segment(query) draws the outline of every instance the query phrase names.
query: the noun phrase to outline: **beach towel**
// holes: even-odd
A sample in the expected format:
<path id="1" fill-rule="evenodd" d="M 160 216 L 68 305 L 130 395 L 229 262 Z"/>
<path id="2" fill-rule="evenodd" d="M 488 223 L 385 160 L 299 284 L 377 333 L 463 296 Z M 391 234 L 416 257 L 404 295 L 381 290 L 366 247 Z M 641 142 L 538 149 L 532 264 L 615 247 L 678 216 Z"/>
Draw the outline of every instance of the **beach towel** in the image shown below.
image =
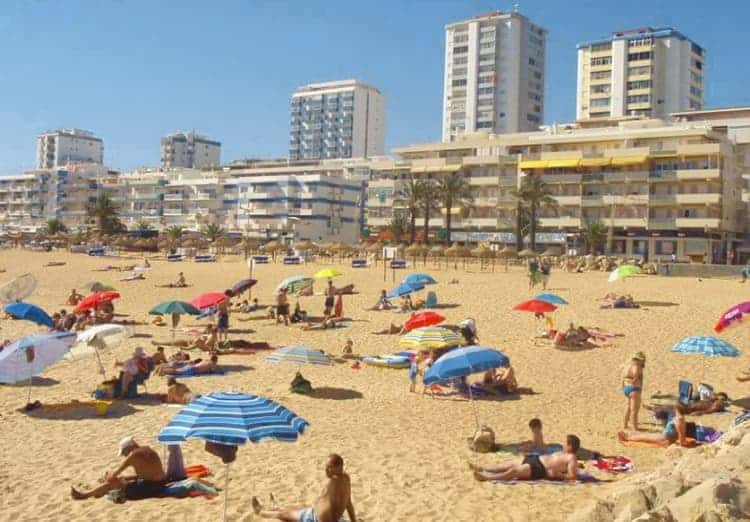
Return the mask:
<path id="1" fill-rule="evenodd" d="M 644 448 L 665 448 L 671 445 L 670 441 L 665 440 L 661 441 L 619 441 L 622 445 L 627 447 Z M 694 447 L 698 445 L 698 442 L 694 439 L 690 438 L 686 438 L 686 441 L 683 447 Z"/>
<path id="2" fill-rule="evenodd" d="M 733 421 L 733 425 L 735 426 L 739 426 L 739 425 L 744 423 L 750 421 L 750 411 L 744 411 L 736 417 Z"/>
<path id="3" fill-rule="evenodd" d="M 550 480 L 546 479 L 540 480 L 520 480 L 516 479 L 510 480 L 499 480 L 491 481 L 495 484 L 502 485 L 516 485 L 520 484 L 537 485 L 566 486 L 571 486 L 583 484 L 599 484 L 605 482 L 612 482 L 609 480 L 603 480 L 595 477 L 588 473 L 578 473 L 577 480 L 573 481 Z"/>
<path id="4" fill-rule="evenodd" d="M 210 475 L 211 473 L 208 467 L 201 465 L 193 465 L 185 468 L 185 473 L 188 478 L 202 478 Z"/>
<path id="5" fill-rule="evenodd" d="M 210 373 L 194 374 L 172 375 L 162 375 L 167 378 L 171 377 L 175 377 L 181 379 L 179 380 L 190 378 L 209 377 L 213 377 L 224 376 L 229 372 L 223 371 L 218 371 Z"/>
<path id="6" fill-rule="evenodd" d="M 217 489 L 211 485 L 194 478 L 188 478 L 181 481 L 171 483 L 166 486 L 164 490 L 164 496 L 181 498 L 201 496 L 210 499 L 218 495 Z"/>
<path id="7" fill-rule="evenodd" d="M 630 458 L 622 456 L 616 456 L 614 457 L 602 457 L 592 462 L 593 466 L 600 470 L 604 471 L 611 474 L 617 474 L 630 472 L 634 470 L 634 464 Z"/>

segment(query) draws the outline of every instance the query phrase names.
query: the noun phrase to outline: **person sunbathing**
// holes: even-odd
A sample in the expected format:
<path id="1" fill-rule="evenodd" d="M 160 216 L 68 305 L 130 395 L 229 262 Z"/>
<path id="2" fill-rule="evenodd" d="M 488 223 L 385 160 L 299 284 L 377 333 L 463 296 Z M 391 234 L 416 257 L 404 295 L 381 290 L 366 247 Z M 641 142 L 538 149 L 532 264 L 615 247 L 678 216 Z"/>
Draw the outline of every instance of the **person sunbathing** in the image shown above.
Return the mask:
<path id="1" fill-rule="evenodd" d="M 66 262 L 58 261 L 52 261 L 45 264 L 44 267 L 50 267 L 65 266 L 66 264 Z"/>
<path id="2" fill-rule="evenodd" d="M 164 346 L 158 346 L 156 351 L 151 357 L 154 366 L 158 366 L 164 364 L 168 362 L 164 352 Z"/>
<path id="3" fill-rule="evenodd" d="M 119 455 L 126 458 L 114 472 L 105 473 L 105 483 L 89 491 L 79 491 L 71 486 L 71 497 L 75 500 L 81 500 L 93 497 L 98 499 L 113 490 L 122 490 L 125 498 L 131 500 L 158 497 L 162 495 L 166 481 L 163 466 L 158 454 L 151 447 L 138 445 L 133 437 L 125 437 L 119 443 Z M 136 475 L 125 477 L 120 477 L 121 473 L 130 467 L 134 469 Z"/>
<path id="4" fill-rule="evenodd" d="M 338 325 L 349 320 L 348 318 L 331 316 L 325 316 L 321 322 L 315 323 L 310 322 L 300 323 L 301 330 L 314 330 L 323 329 L 334 328 Z"/>
<path id="5" fill-rule="evenodd" d="M 743 370 L 736 376 L 736 380 L 740 382 L 745 382 L 750 381 L 750 369 L 745 369 L 747 370 Z"/>
<path id="6" fill-rule="evenodd" d="M 404 325 L 391 322 L 388 327 L 382 330 L 371 332 L 374 335 L 402 335 L 407 332 Z"/>
<path id="7" fill-rule="evenodd" d="M 306 310 L 302 310 L 299 301 L 297 301 L 293 312 L 290 318 L 291 323 L 301 323 L 308 322 L 308 318 Z"/>
<path id="8" fill-rule="evenodd" d="M 624 309 L 640 308 L 640 305 L 634 301 L 631 295 L 625 295 L 623 296 L 617 296 L 614 298 L 609 300 L 609 302 L 601 305 L 600 308 L 603 309 Z"/>
<path id="9" fill-rule="evenodd" d="M 71 306 L 76 306 L 84 297 L 83 295 L 78 293 L 75 289 L 72 289 L 70 294 L 67 299 L 66 304 L 67 304 Z"/>
<path id="10" fill-rule="evenodd" d="M 541 455 L 531 454 L 505 461 L 493 467 L 483 468 L 470 463 L 469 466 L 474 473 L 475 479 L 479 481 L 536 480 L 546 479 L 551 480 L 569 480 L 573 481 L 577 479 L 578 463 L 576 454 L 580 447 L 580 439 L 574 435 L 567 435 L 563 451 L 554 453 L 550 455 Z"/>
<path id="11" fill-rule="evenodd" d="M 511 394 L 518 390 L 518 384 L 516 380 L 514 369 L 508 363 L 507 365 L 498 369 L 492 369 L 484 373 L 483 382 L 485 389 L 491 392 L 495 392 L 501 394 Z"/>
<path id="12" fill-rule="evenodd" d="M 189 387 L 182 383 L 180 383 L 173 377 L 168 377 L 167 384 L 168 387 L 165 399 L 165 403 L 178 404 L 187 404 L 193 400 L 193 394 Z"/>
<path id="13" fill-rule="evenodd" d="M 262 518 L 273 519 L 290 522 L 335 522 L 340 520 L 346 510 L 350 522 L 356 522 L 357 518 L 351 498 L 351 481 L 349 475 L 344 470 L 344 462 L 341 456 L 332 453 L 326 462 L 325 471 L 327 481 L 320 496 L 311 507 L 304 509 L 264 509 L 256 497 L 252 497 L 252 506 L 255 514 Z"/>
<path id="14" fill-rule="evenodd" d="M 393 308 L 393 306 L 388 299 L 387 296 L 386 290 L 381 290 L 380 296 L 377 303 L 372 307 L 367 310 L 378 311 L 389 310 Z"/>
<path id="15" fill-rule="evenodd" d="M 665 423 L 662 431 L 657 433 L 642 433 L 644 432 L 629 433 L 622 431 L 618 432 L 617 437 L 621 442 L 643 442 L 660 443 L 667 442 L 670 444 L 678 443 L 686 446 L 688 437 L 695 439 L 697 438 L 697 424 L 686 421 L 685 417 L 688 412 L 688 407 L 680 402 L 674 405 L 674 416 L 668 416 L 665 414 L 660 415 L 660 419 Z"/>
<path id="16" fill-rule="evenodd" d="M 162 375 L 170 375 L 187 376 L 211 374 L 219 372 L 220 369 L 218 365 L 218 355 L 213 354 L 209 361 L 202 361 L 191 364 L 189 364 L 177 369 L 167 368 L 162 369 Z"/>
<path id="17" fill-rule="evenodd" d="M 120 279 L 120 281 L 125 282 L 137 280 L 146 280 L 145 275 L 141 272 L 134 272 L 128 276 L 124 278 Z"/>

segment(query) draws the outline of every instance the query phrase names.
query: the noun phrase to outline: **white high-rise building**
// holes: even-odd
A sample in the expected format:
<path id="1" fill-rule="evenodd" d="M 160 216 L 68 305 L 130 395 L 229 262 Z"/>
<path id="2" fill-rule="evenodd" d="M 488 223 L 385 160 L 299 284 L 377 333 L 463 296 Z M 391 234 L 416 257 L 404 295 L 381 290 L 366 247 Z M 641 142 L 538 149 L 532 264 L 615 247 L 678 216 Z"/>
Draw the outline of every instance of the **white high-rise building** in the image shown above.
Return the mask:
<path id="1" fill-rule="evenodd" d="M 290 143 L 289 156 L 291 160 L 310 159 L 328 159 L 366 157 L 383 155 L 385 142 L 385 98 L 378 89 L 355 80 L 344 80 L 300 86 L 292 96 L 290 126 Z"/>
<path id="2" fill-rule="evenodd" d="M 176 167 L 189 168 L 206 168 L 219 166 L 220 160 L 221 143 L 192 132 L 177 132 L 163 137 L 161 141 L 161 168 L 172 168 Z"/>
<path id="3" fill-rule="evenodd" d="M 52 169 L 65 166 L 69 163 L 103 163 L 103 142 L 91 132 L 79 129 L 71 128 L 45 132 L 37 136 L 36 164 L 38 169 Z"/>
<path id="4" fill-rule="evenodd" d="M 578 44 L 577 120 L 630 116 L 642 116 L 663 118 L 674 112 L 702 109 L 704 97 L 705 50 L 673 28 L 644 28 L 617 32 L 605 39 Z"/>
<path id="5" fill-rule="evenodd" d="M 456 135 L 468 132 L 485 131 L 489 133 L 504 133 L 536 130 L 543 121 L 544 106 L 546 30 L 534 24 L 527 18 L 516 12 L 506 13 L 494 12 L 446 26 L 443 119 L 443 141 L 452 141 Z"/>

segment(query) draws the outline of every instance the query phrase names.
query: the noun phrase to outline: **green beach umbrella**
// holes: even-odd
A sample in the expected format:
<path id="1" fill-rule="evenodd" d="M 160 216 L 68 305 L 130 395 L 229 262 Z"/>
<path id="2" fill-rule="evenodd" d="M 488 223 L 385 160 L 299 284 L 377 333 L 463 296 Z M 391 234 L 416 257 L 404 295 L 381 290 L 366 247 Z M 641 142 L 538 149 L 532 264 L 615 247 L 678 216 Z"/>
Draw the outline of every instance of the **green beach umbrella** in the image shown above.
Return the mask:
<path id="1" fill-rule="evenodd" d="M 636 274 L 641 273 L 641 269 L 634 265 L 621 265 L 610 273 L 608 280 L 611 283 L 619 280 L 623 280 Z"/>
<path id="2" fill-rule="evenodd" d="M 166 301 L 159 304 L 149 311 L 149 315 L 164 315 L 171 314 L 173 330 L 179 323 L 180 315 L 199 315 L 201 311 L 189 303 L 183 301 L 175 300 L 173 301 Z M 173 339 L 174 337 L 174 329 L 173 331 Z"/>

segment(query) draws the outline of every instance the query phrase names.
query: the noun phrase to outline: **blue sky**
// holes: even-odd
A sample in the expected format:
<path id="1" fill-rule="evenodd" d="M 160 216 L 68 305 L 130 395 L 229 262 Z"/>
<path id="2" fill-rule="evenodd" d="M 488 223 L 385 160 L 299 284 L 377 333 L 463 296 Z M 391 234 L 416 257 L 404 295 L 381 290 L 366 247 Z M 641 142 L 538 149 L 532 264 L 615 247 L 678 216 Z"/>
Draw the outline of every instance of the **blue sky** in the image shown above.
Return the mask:
<path id="1" fill-rule="evenodd" d="M 35 136 L 39 131 L 66 126 L 92 130 L 105 141 L 105 163 L 119 169 L 158 164 L 160 136 L 170 131 L 195 129 L 222 142 L 223 161 L 245 157 L 283 157 L 288 149 L 289 98 L 296 86 L 306 83 L 356 77 L 379 87 L 387 97 L 387 147 L 440 139 L 445 24 L 496 9 L 509 10 L 513 3 L 466 0 L 293 1 L 91 0 L 4 0 L 0 25 L 0 174 L 16 173 L 34 166 Z M 708 106 L 750 105 L 746 26 L 750 13 L 750 3 L 683 0 L 574 1 L 520 0 L 521 12 L 548 30 L 545 122 L 571 121 L 575 110 L 576 43 L 629 27 L 673 25 L 708 50 L 706 101 Z"/>

